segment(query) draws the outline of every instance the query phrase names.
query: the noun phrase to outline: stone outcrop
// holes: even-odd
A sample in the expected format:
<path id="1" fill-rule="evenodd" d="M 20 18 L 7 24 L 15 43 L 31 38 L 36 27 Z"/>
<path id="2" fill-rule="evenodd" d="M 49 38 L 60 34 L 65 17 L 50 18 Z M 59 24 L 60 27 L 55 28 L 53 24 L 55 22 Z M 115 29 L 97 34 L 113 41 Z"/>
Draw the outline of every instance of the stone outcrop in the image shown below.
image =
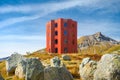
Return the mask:
<path id="1" fill-rule="evenodd" d="M 19 77 L 20 78 L 25 78 L 26 72 L 27 59 L 24 59 L 22 60 L 18 63 L 15 71 L 15 75 Z"/>
<path id="2" fill-rule="evenodd" d="M 51 66 L 49 66 L 44 69 L 44 80 L 73 80 L 73 76 L 71 74 L 66 68 L 65 66 L 60 59 L 56 56 L 57 57 L 52 58 L 51 61 Z"/>
<path id="3" fill-rule="evenodd" d="M 0 80 L 4 80 L 4 79 L 0 73 Z"/>
<path id="4" fill-rule="evenodd" d="M 92 60 L 89 58 L 84 58 L 80 66 L 79 67 L 80 71 L 79 72 L 82 79 L 83 80 L 93 80 L 94 73 L 96 69 L 97 65 L 97 62 Z"/>
<path id="5" fill-rule="evenodd" d="M 50 63 L 52 67 L 59 67 L 64 65 L 61 61 L 56 55 L 55 57 L 50 60 Z"/>
<path id="6" fill-rule="evenodd" d="M 70 61 L 71 60 L 70 56 L 63 54 L 62 57 L 62 59 L 66 61 Z"/>
<path id="7" fill-rule="evenodd" d="M 44 68 L 42 64 L 39 60 L 40 59 L 32 58 L 27 60 L 26 73 L 26 78 L 24 79 L 29 80 L 44 80 Z"/>
<path id="8" fill-rule="evenodd" d="M 28 59 L 22 60 L 18 65 L 15 72 L 16 73 L 14 74 L 20 78 L 25 78 L 25 80 L 44 80 L 44 68 L 42 64 L 39 60 L 40 59 L 34 58 L 30 58 Z"/>
<path id="9" fill-rule="evenodd" d="M 114 54 L 106 54 L 104 55 L 103 55 L 97 66 L 97 69 L 94 74 L 94 80 L 120 80 L 120 55 Z"/>
<path id="10" fill-rule="evenodd" d="M 20 62 L 17 66 L 15 73 L 15 75 L 19 77 L 20 78 L 25 78 L 25 80 L 73 80 L 73 78 L 71 74 L 66 68 L 65 66 L 61 64 L 61 60 L 57 57 L 55 57 L 51 59 L 51 62 L 52 66 L 48 66 L 44 68 L 42 64 L 39 60 L 35 58 L 25 59 Z"/>
<path id="11" fill-rule="evenodd" d="M 23 59 L 25 58 L 21 55 L 17 53 L 14 54 L 12 54 L 6 61 L 6 70 L 8 74 L 13 74 L 14 73 L 18 63 Z"/>
<path id="12" fill-rule="evenodd" d="M 64 67 L 46 67 L 44 70 L 44 77 L 45 79 L 43 80 L 73 80 L 73 78 L 70 72 Z"/>

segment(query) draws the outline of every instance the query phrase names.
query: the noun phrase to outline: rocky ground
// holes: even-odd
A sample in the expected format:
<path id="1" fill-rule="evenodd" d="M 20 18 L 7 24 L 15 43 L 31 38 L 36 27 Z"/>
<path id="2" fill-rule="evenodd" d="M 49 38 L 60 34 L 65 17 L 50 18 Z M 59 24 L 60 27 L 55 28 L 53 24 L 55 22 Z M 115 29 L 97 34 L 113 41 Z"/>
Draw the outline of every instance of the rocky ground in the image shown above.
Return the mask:
<path id="1" fill-rule="evenodd" d="M 44 69 L 45 70 L 41 72 L 46 72 L 46 74 L 49 78 L 51 74 L 52 75 L 63 75 L 64 73 L 65 78 L 68 75 L 68 78 L 63 80 L 80 80 L 79 67 L 79 66 L 81 62 L 84 57 L 89 57 L 93 59 L 94 60 L 99 60 L 101 56 L 102 55 L 89 55 L 73 54 L 65 55 L 51 54 L 47 54 L 33 53 L 35 54 L 30 54 L 23 57 L 22 58 L 20 54 L 15 55 L 17 54 L 12 55 L 9 59 L 11 60 L 1 62 L 0 65 L 0 70 L 3 77 L 7 80 L 24 80 L 23 78 L 24 76 L 24 79 L 27 74 L 25 73 L 29 73 L 25 71 L 26 67 L 27 67 L 27 71 L 31 71 L 30 66 L 31 66 L 35 67 L 39 67 L 37 69 L 43 70 L 41 68 L 41 64 L 43 65 Z M 54 70 L 58 72 L 63 73 L 61 74 L 54 74 Z M 25 65 L 25 64 L 29 62 L 30 60 L 31 62 L 32 63 Z M 38 73 L 41 71 L 37 72 L 39 70 L 31 69 L 34 70 L 36 70 L 34 71 Z M 31 65 L 34 64 L 35 62 L 36 64 L 36 66 Z M 57 63 L 53 60 L 57 60 L 58 61 Z M 69 76 L 70 76 L 74 77 L 71 79 Z M 12 57 L 15 56 L 16 56 L 16 58 Z M 34 62 L 34 58 L 35 56 L 35 60 Z M 38 59 L 39 61 L 37 64 Z M 33 60 L 33 64 L 32 61 L 31 60 Z M 57 58 L 55 57 L 58 56 Z M 10 62 L 13 61 L 15 62 Z M 10 63 L 12 64 L 7 64 Z M 19 55 L 19 59 L 18 57 Z M 39 66 L 38 64 L 39 62 Z M 26 66 L 29 66 L 29 67 L 28 67 Z M 49 72 L 50 70 L 50 74 Z M 50 78 L 48 79 L 50 80 Z M 62 80 L 61 78 L 60 80 Z M 18 60 L 15 60 L 16 59 Z M 60 64 L 59 62 L 60 61 Z"/>

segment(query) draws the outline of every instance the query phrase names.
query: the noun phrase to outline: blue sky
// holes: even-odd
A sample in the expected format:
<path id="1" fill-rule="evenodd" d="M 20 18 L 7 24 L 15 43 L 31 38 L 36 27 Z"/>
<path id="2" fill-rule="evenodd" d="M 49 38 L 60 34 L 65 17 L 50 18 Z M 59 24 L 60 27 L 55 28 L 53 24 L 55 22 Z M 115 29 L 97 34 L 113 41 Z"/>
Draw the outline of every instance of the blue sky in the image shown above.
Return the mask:
<path id="1" fill-rule="evenodd" d="M 3 57 L 8 56 L 13 53 L 16 52 L 23 54 L 26 52 L 32 52 L 40 49 L 45 47 L 45 33 L 46 29 L 45 26 L 46 22 L 47 22 L 52 19 L 63 18 L 70 18 L 77 21 L 78 23 L 78 37 L 82 36 L 87 35 L 93 34 L 97 32 L 101 32 L 107 36 L 114 38 L 112 39 L 120 40 L 120 0 L 0 0 L 0 47 L 0 58 Z"/>

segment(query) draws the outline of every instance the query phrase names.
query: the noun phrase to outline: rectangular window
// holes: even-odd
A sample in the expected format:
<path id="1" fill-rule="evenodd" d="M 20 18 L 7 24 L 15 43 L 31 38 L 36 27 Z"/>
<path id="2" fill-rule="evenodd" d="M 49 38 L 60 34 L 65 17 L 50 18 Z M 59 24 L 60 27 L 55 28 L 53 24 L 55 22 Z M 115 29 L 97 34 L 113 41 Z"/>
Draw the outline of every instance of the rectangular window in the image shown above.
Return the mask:
<path id="1" fill-rule="evenodd" d="M 58 25 L 56 22 L 54 26 L 57 27 Z"/>
<path id="2" fill-rule="evenodd" d="M 58 44 L 58 39 L 55 39 L 55 44 Z"/>
<path id="3" fill-rule="evenodd" d="M 64 34 L 65 35 L 67 35 L 67 31 L 65 29 Z"/>
<path id="4" fill-rule="evenodd" d="M 55 53 L 58 53 L 58 48 L 55 48 Z"/>
<path id="5" fill-rule="evenodd" d="M 67 27 L 67 23 L 65 21 L 64 26 L 65 27 Z"/>
<path id="6" fill-rule="evenodd" d="M 55 31 L 55 35 L 58 35 L 58 31 Z"/>

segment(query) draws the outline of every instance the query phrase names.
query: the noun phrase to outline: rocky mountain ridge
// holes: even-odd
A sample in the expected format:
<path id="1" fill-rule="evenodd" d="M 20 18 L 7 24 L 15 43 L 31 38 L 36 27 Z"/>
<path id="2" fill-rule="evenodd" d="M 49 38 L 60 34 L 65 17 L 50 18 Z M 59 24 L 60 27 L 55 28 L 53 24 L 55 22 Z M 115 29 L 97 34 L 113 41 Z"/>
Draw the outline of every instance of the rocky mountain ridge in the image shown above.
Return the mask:
<path id="1" fill-rule="evenodd" d="M 92 35 L 84 36 L 83 36 L 78 39 L 78 48 L 81 49 L 85 49 L 91 46 L 103 44 L 109 44 L 110 45 L 119 44 L 119 42 L 111 38 L 104 35 L 100 32 L 98 32 Z"/>

